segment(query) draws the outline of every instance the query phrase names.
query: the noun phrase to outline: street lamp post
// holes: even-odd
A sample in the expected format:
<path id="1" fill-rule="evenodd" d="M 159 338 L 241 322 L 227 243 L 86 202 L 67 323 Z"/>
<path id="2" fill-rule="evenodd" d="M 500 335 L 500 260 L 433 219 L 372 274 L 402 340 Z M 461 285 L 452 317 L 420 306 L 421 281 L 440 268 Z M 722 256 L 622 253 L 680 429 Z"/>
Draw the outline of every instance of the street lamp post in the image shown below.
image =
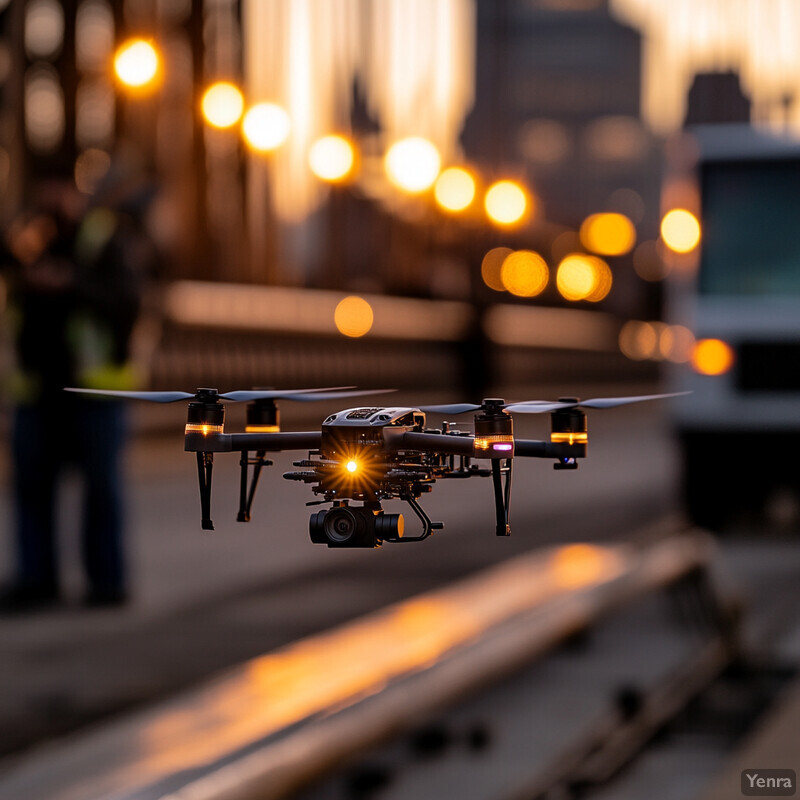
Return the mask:
<path id="1" fill-rule="evenodd" d="M 192 169 L 194 182 L 193 217 L 196 228 L 192 255 L 194 264 L 199 267 L 200 277 L 212 278 L 218 267 L 213 257 L 209 258 L 211 252 L 211 239 L 209 233 L 207 199 L 208 186 L 206 164 L 205 128 L 202 116 L 197 110 L 196 101 L 192 110 Z M 204 0 L 191 0 L 191 14 L 189 22 L 189 33 L 192 56 L 192 71 L 193 99 L 199 97 L 200 89 L 204 84 L 205 73 L 204 12 Z"/>

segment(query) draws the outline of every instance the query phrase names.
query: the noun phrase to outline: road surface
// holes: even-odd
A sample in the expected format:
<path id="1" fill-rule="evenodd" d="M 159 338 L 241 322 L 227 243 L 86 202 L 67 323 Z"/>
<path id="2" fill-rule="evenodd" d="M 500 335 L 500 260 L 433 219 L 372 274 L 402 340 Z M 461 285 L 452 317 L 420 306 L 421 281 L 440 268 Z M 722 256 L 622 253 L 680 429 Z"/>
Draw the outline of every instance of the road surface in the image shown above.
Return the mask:
<path id="1" fill-rule="evenodd" d="M 308 500 L 314 499 L 307 486 L 280 478 L 297 455 L 279 453 L 261 485 L 250 525 L 235 522 L 238 493 L 238 456 L 219 456 L 215 470 L 213 507 L 216 531 L 201 531 L 194 456 L 182 452 L 183 408 L 169 406 L 164 413 L 175 416 L 175 435 L 134 441 L 129 451 L 129 539 L 133 569 L 134 602 L 123 610 L 90 612 L 78 605 L 82 589 L 77 564 L 78 486 L 70 479 L 64 488 L 63 522 L 65 582 L 70 601 L 63 609 L 30 617 L 0 620 L 0 682 L 13 690 L 0 694 L 0 751 L 10 753 L 189 686 L 225 667 L 402 598 L 439 585 L 539 545 L 567 541 L 615 539 L 667 524 L 677 509 L 677 457 L 661 403 L 591 413 L 589 456 L 575 472 L 554 472 L 549 462 L 531 459 L 517 461 L 512 496 L 512 537 L 495 537 L 490 480 L 442 481 L 423 502 L 432 519 L 445 521 L 445 529 L 421 544 L 387 545 L 378 550 L 329 550 L 308 541 Z M 7 497 L 3 495 L 0 525 L 0 567 L 10 570 L 10 524 Z M 547 438 L 549 421 L 544 417 L 516 417 L 518 437 Z M 292 413 L 284 411 L 284 428 L 291 427 Z"/>

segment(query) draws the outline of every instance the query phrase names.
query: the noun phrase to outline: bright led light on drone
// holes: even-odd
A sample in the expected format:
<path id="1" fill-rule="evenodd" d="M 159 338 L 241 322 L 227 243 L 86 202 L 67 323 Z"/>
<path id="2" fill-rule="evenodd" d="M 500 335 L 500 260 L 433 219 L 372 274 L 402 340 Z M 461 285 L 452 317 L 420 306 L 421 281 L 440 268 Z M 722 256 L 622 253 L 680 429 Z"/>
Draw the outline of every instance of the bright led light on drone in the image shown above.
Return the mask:
<path id="1" fill-rule="evenodd" d="M 345 465 L 345 469 L 351 473 L 355 473 L 358 469 L 358 463 L 354 460 L 349 460 Z"/>

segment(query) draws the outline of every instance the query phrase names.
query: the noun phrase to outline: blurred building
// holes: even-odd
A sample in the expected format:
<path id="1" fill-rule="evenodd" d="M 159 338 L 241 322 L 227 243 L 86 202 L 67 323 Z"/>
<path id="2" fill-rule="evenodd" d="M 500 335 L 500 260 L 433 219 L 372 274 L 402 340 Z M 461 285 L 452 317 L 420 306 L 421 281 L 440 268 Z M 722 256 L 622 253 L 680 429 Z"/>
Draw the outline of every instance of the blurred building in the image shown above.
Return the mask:
<path id="1" fill-rule="evenodd" d="M 72 172 L 80 189 L 90 195 L 108 172 L 123 163 L 125 169 L 156 178 L 162 190 L 154 218 L 156 233 L 171 252 L 170 267 L 174 275 L 213 277 L 223 247 L 234 274 L 241 274 L 243 236 L 234 234 L 232 219 L 241 218 L 241 187 L 237 183 L 238 158 L 206 141 L 207 133 L 197 109 L 197 89 L 217 73 L 239 80 L 241 73 L 238 43 L 238 0 L 205 5 L 199 0 L 8 0 L 0 5 L 0 154 L 4 168 L 2 176 L 2 212 L 6 220 L 26 203 L 37 180 L 56 171 L 63 175 Z M 114 55 L 119 45 L 134 36 L 155 44 L 158 63 L 148 86 L 134 82 L 126 86 L 114 70 Z M 226 200 L 223 223 L 216 208 L 208 209 L 209 186 Z M 220 186 L 219 165 L 222 160 L 227 181 Z"/>
<path id="2" fill-rule="evenodd" d="M 20 207 L 37 176 L 56 168 L 73 170 L 80 187 L 89 193 L 118 159 L 157 177 L 161 190 L 150 223 L 170 254 L 167 276 L 458 297 L 470 296 L 473 273 L 487 243 L 534 247 L 553 262 L 552 245 L 560 233 L 575 234 L 586 216 L 603 211 L 623 212 L 636 225 L 639 241 L 658 236 L 659 143 L 641 120 L 643 39 L 606 0 L 457 0 L 448 3 L 450 43 L 412 65 L 408 42 L 444 41 L 432 26 L 429 3 L 407 5 L 405 14 L 380 16 L 373 6 L 342 0 L 324 7 L 350 21 L 343 28 L 301 15 L 298 4 L 236 0 L 11 0 L 0 2 L 0 174 L 5 219 Z M 224 79 L 245 89 L 248 103 L 282 91 L 302 119 L 326 102 L 325 124 L 349 130 L 362 150 L 360 183 L 314 189 L 315 200 L 300 219 L 288 222 L 281 215 L 299 208 L 285 199 L 297 188 L 297 169 L 306 167 L 294 142 L 290 165 L 283 168 L 273 156 L 250 152 L 236 129 L 222 129 L 204 121 L 199 101 L 206 86 Z M 428 124 L 446 159 L 474 164 L 484 185 L 497 177 L 521 178 L 535 194 L 536 212 L 530 224 L 514 232 L 493 229 L 484 218 L 446 218 L 416 203 L 388 199 L 374 179 L 387 138 L 415 121 Z M 149 87 L 123 86 L 109 67 L 117 46 L 135 35 L 156 43 L 161 66 Z M 429 76 L 430 92 L 419 97 L 400 86 L 396 73 L 375 68 L 392 50 L 407 75 Z M 635 275 L 624 258 L 616 265 L 614 294 L 623 305 L 636 300 Z M 444 111 L 446 134 L 429 107 L 437 96 L 458 100 Z M 268 30 L 286 46 L 264 47 L 254 32 Z M 303 52 L 316 64 L 304 81 Z M 311 137 L 308 119 L 294 134 Z M 317 96 L 316 82 L 328 93 Z"/>
<path id="3" fill-rule="evenodd" d="M 491 171 L 512 173 L 525 179 L 539 202 L 539 224 L 526 246 L 534 245 L 554 266 L 568 252 L 582 249 L 577 232 L 588 215 L 611 211 L 626 215 L 636 227 L 637 243 L 656 240 L 660 214 L 661 140 L 650 131 L 641 117 L 643 40 L 639 31 L 621 19 L 608 0 L 535 0 L 531 2 L 479 0 L 476 104 L 465 125 L 464 140 L 468 155 Z M 614 289 L 602 307 L 628 314 L 652 313 L 657 305 L 657 289 L 637 278 L 630 253 L 613 259 Z M 556 292 L 541 297 L 537 302 L 562 303 Z"/>
<path id="4" fill-rule="evenodd" d="M 590 213 L 614 209 L 634 216 L 634 222 L 654 231 L 657 216 L 658 144 L 642 123 L 640 112 L 642 43 L 640 33 L 616 18 L 605 0 L 537 0 L 530 2 L 480 0 L 479 8 L 476 102 L 463 137 L 469 154 L 498 168 L 523 170 L 542 202 L 547 219 L 561 225 L 575 227 Z"/>
<path id="5" fill-rule="evenodd" d="M 696 75 L 688 93 L 685 125 L 737 123 L 749 123 L 751 119 L 751 102 L 742 90 L 739 75 L 732 71 L 727 72 L 701 73 Z"/>

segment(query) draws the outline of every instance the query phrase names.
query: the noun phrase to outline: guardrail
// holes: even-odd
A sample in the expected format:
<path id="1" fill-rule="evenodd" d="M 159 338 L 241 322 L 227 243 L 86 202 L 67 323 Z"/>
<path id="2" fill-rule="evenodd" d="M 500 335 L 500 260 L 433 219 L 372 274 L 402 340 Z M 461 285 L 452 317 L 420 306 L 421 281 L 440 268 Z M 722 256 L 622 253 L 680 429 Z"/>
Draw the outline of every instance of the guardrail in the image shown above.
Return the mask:
<path id="1" fill-rule="evenodd" d="M 654 364 L 630 361 L 618 350 L 618 335 L 622 320 L 598 310 L 547 307 L 535 304 L 491 303 L 481 312 L 466 302 L 363 294 L 373 311 L 372 328 L 363 337 L 349 338 L 338 332 L 334 320 L 336 306 L 346 293 L 307 289 L 179 280 L 166 287 L 163 299 L 164 326 L 158 347 L 153 333 L 144 337 L 144 362 L 150 364 L 154 388 L 205 385 L 246 386 L 255 385 L 327 385 L 344 381 L 360 385 L 426 388 L 459 387 L 459 396 L 485 377 L 486 382 L 506 383 L 569 379 L 577 374 L 584 380 L 655 378 Z"/>
<path id="2" fill-rule="evenodd" d="M 708 567 L 714 550 L 710 538 L 696 532 L 677 535 L 640 547 L 575 544 L 529 553 L 448 587 L 422 595 L 250 661 L 183 695 L 117 722 L 71 738 L 21 760 L 0 779 L 0 798 L 7 800 L 265 800 L 279 798 L 363 748 L 388 737 L 549 650 L 552 646 L 640 595 Z"/>

